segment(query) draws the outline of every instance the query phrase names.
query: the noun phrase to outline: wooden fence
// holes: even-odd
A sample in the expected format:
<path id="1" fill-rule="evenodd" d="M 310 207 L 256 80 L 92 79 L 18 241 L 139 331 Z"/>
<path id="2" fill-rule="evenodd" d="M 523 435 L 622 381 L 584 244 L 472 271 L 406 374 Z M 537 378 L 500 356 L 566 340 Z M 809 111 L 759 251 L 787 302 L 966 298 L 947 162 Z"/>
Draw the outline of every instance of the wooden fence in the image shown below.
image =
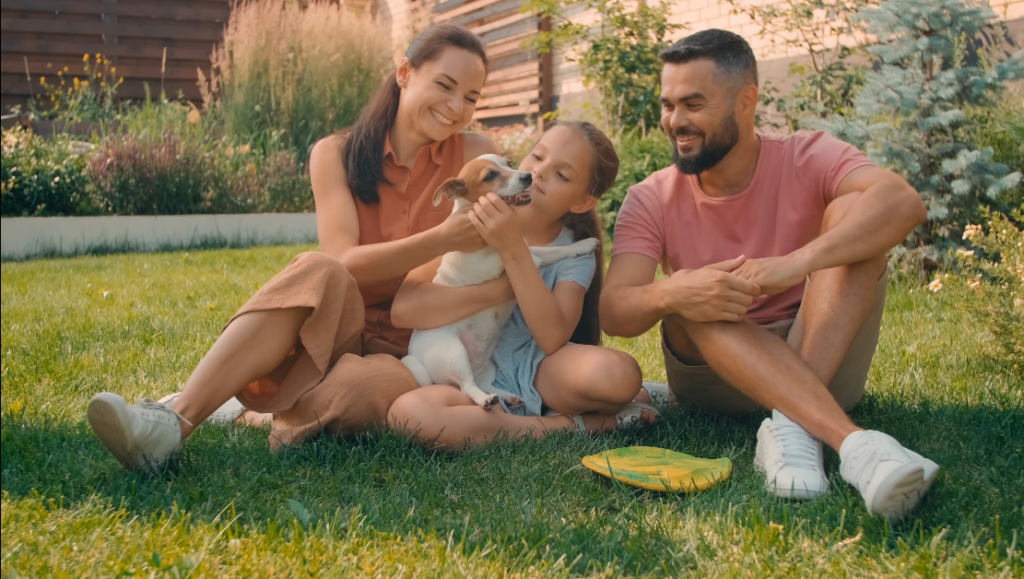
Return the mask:
<path id="1" fill-rule="evenodd" d="M 69 68 L 64 78 L 83 75 L 83 55 L 101 53 L 117 67 L 116 76 L 125 78 L 117 94 L 125 99 L 143 98 L 146 84 L 155 96 L 162 88 L 172 98 L 181 93 L 188 100 L 199 100 L 196 69 L 209 70 L 212 47 L 220 40 L 231 9 L 231 0 L 0 0 L 0 75 L 3 111 L 41 93 L 40 77 L 45 76 L 52 85 L 58 71 Z M 545 26 L 536 16 L 520 12 L 521 0 L 410 0 L 405 7 L 415 14 L 420 27 L 434 23 L 449 22 L 465 26 L 483 38 L 492 66 L 476 118 L 494 123 L 550 111 L 552 58 L 522 48 L 525 39 Z M 374 9 L 371 1 L 347 2 L 361 9 Z"/>
<path id="2" fill-rule="evenodd" d="M 162 85 L 169 97 L 176 97 L 180 92 L 188 99 L 199 100 L 196 67 L 209 70 L 211 49 L 220 40 L 230 12 L 230 0 L 0 0 L 0 81 L 2 96 L 2 108 L 5 113 L 10 105 L 24 103 L 29 96 L 41 93 L 40 78 L 44 75 L 52 85 L 58 72 L 68 67 L 67 75 L 83 77 L 83 55 L 101 53 L 117 68 L 115 76 L 125 78 L 117 94 L 127 99 L 144 97 L 144 84 L 148 84 L 154 96 L 158 94 Z"/>

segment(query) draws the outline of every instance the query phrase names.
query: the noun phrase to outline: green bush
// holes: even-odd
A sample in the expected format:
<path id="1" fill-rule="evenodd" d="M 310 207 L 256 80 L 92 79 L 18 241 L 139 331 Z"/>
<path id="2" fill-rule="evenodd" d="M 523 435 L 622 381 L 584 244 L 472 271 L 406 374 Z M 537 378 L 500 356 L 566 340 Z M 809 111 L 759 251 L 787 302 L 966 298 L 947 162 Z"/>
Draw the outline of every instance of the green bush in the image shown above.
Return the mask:
<path id="1" fill-rule="evenodd" d="M 205 97 L 207 108 L 222 114 L 228 135 L 261 148 L 282 138 L 296 153 L 300 161 L 305 163 L 311 147 L 317 140 L 352 123 L 392 65 L 390 57 L 392 50 L 385 34 L 371 17 L 349 11 L 341 4 L 324 0 L 312 0 L 303 4 L 285 0 L 250 0 L 236 5 L 225 30 L 224 41 L 213 54 L 214 74 Z"/>
<path id="2" fill-rule="evenodd" d="M 969 110 L 968 115 L 973 140 L 979 148 L 990 148 L 994 151 L 993 161 L 1004 164 L 1017 171 L 1024 169 L 1024 94 L 1009 94 L 997 107 L 975 107 Z M 995 209 L 1009 215 L 1013 207 L 1024 206 L 1024 180 L 1012 188 L 1004 192 L 991 203 Z"/>
<path id="3" fill-rule="evenodd" d="M 167 130 L 162 133 L 130 133 L 114 135 L 104 140 L 85 168 L 92 192 L 91 200 L 104 214 L 125 215 L 167 215 L 225 213 L 298 212 L 313 209 L 312 194 L 309 182 L 291 152 L 279 150 L 266 156 L 247 144 L 234 146 L 226 142 L 195 138 L 191 132 Z"/>
<path id="4" fill-rule="evenodd" d="M 968 286 L 978 293 L 969 301 L 971 308 L 980 312 L 987 320 L 1005 355 L 1014 363 L 1017 370 L 1024 366 L 1024 229 L 1014 224 L 1006 215 L 986 210 L 986 225 L 968 225 L 963 238 L 970 241 L 975 249 L 968 250 L 962 249 L 956 252 L 957 259 L 964 272 L 974 277 L 967 280 Z M 1013 212 L 1013 218 L 1019 223 L 1024 223 L 1024 203 Z"/>
<path id="5" fill-rule="evenodd" d="M 672 165 L 672 144 L 662 131 L 652 131 L 643 136 L 638 130 L 629 130 L 616 135 L 614 140 L 620 161 L 620 166 L 617 178 L 611 189 L 603 196 L 598 205 L 598 210 L 609 239 L 613 239 L 616 216 L 630 187 L 644 180 L 654 172 Z"/>
<path id="6" fill-rule="evenodd" d="M 87 180 L 83 172 L 86 161 L 82 153 L 87 145 L 75 142 L 66 137 L 58 137 L 48 140 L 28 132 L 14 129 L 2 131 L 2 159 L 0 173 L 0 215 L 7 217 L 28 217 L 85 214 L 92 213 L 85 193 Z"/>

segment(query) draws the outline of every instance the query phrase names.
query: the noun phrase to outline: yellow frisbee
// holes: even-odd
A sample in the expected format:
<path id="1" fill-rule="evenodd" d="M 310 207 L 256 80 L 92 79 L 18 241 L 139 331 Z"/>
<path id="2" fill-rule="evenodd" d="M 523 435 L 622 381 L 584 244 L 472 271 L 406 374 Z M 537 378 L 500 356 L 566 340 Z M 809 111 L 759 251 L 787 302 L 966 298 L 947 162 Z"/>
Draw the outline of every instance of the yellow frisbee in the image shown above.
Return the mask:
<path id="1" fill-rule="evenodd" d="M 615 449 L 582 458 L 582 464 L 593 471 L 628 484 L 651 490 L 677 492 L 689 492 L 706 489 L 728 478 L 731 473 L 731 462 L 728 458 L 710 459 L 698 458 L 685 454 L 661 448 L 637 446 Z"/>

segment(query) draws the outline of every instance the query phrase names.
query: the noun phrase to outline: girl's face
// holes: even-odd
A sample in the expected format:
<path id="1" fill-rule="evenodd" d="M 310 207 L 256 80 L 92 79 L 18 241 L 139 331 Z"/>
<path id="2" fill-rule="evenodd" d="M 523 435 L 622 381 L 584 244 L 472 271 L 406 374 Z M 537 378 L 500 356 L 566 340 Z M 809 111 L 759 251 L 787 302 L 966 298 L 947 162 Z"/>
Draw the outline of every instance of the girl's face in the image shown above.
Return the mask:
<path id="1" fill-rule="evenodd" d="M 486 76 L 484 64 L 480 57 L 468 51 L 453 46 L 443 50 L 438 58 L 424 63 L 419 69 L 414 69 L 404 57 L 397 72 L 397 80 L 402 89 L 398 114 L 411 119 L 413 128 L 434 141 L 443 141 L 471 122 Z"/>
<path id="2" fill-rule="evenodd" d="M 590 182 L 594 158 L 591 146 L 585 137 L 571 127 L 557 126 L 544 133 L 529 155 L 520 163 L 519 170 L 532 173 L 533 183 L 528 190 L 531 194 L 531 204 L 514 208 L 522 217 L 531 214 L 545 219 L 556 220 L 570 212 L 581 213 L 592 210 L 598 200 L 589 193 Z"/>

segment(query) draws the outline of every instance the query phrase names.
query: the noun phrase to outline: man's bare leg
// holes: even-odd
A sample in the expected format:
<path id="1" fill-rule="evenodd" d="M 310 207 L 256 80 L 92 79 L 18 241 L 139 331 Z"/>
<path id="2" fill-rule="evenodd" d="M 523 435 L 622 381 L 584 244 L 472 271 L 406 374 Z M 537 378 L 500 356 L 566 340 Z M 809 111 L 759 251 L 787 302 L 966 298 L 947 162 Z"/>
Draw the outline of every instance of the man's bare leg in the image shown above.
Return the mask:
<path id="1" fill-rule="evenodd" d="M 801 306 L 803 325 L 803 336 L 799 352 L 801 358 L 823 384 L 830 384 L 875 303 L 878 283 L 886 268 L 887 255 L 879 255 L 873 259 L 847 266 L 818 271 L 811 274 L 811 282 L 806 292 Z M 851 193 L 834 201 L 828 208 L 823 219 L 822 234 L 836 225 L 859 199 L 861 194 Z"/>

